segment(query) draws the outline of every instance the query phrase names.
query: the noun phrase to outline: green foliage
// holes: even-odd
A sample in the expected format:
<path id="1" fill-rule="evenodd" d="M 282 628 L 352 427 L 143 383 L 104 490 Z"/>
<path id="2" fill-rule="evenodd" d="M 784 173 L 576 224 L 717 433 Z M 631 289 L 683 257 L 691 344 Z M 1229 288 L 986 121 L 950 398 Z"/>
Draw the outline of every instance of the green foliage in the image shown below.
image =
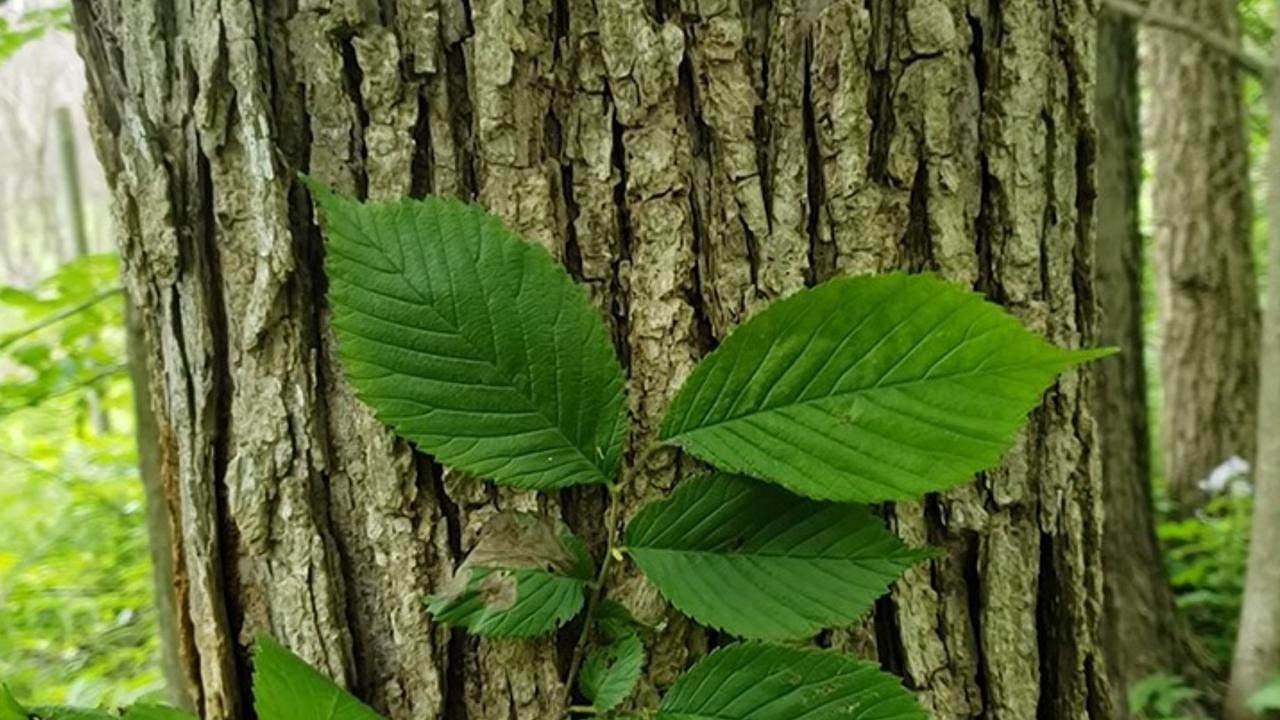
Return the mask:
<path id="1" fill-rule="evenodd" d="M 116 283 L 118 264 L 115 255 L 92 255 L 72 261 L 31 290 L 0 286 L 0 327 L 16 329 L 0 334 L 0 418 L 55 398 L 76 393 L 114 377 L 123 375 L 123 305 Z"/>
<path id="2" fill-rule="evenodd" d="M 637 635 L 631 635 L 622 638 L 611 644 L 593 651 L 584 664 L 579 679 L 579 687 L 583 696 L 589 701 L 596 713 L 607 713 L 626 701 L 635 688 L 645 661 L 645 653 L 643 643 Z"/>
<path id="3" fill-rule="evenodd" d="M 592 614 L 591 623 L 599 632 L 611 641 L 615 641 L 634 635 L 639 635 L 644 628 L 634 618 L 626 608 L 618 602 L 606 599 L 599 603 Z"/>
<path id="4" fill-rule="evenodd" d="M 1178 605 L 1196 635 L 1221 667 L 1225 669 L 1230 664 L 1239 621 L 1246 570 L 1252 501 L 1252 497 L 1229 495 L 1215 497 L 1193 517 L 1162 522 L 1157 531 L 1165 551 L 1165 560 Z"/>
<path id="5" fill-rule="evenodd" d="M 90 708 L 66 706 L 45 706 L 32 708 L 29 715 L 36 720 L 117 720 L 118 715 L 104 710 Z"/>
<path id="6" fill-rule="evenodd" d="M 263 637 L 257 641 L 254 662 L 254 706 L 260 720 L 382 720 L 378 714 L 272 639 Z"/>
<path id="7" fill-rule="evenodd" d="M 60 30 L 69 31 L 71 27 L 70 22 L 70 5 L 63 5 L 27 11 L 12 22 L 0 16 L 0 62 L 5 61 L 28 43 L 38 39 L 49 32 Z"/>
<path id="8" fill-rule="evenodd" d="M 884 528 L 883 523 L 863 506 L 815 501 L 745 478 L 722 473 L 684 481 L 669 498 L 649 504 L 628 525 L 625 542 L 627 552 L 674 606 L 700 622 L 746 638 L 778 639 L 808 637 L 825 627 L 851 623 L 872 604 L 901 572 L 927 556 L 909 548 Z"/>
<path id="9" fill-rule="evenodd" d="M 1064 351 L 1047 343 L 980 296 L 928 276 L 840 278 L 774 303 L 747 321 L 696 367 L 664 419 L 660 438 L 741 476 L 721 473 L 686 481 L 668 498 L 643 509 L 625 530 L 625 550 L 674 605 L 701 622 L 750 638 L 794 638 L 854 620 L 905 568 L 926 556 L 901 544 L 866 507 L 835 502 L 905 499 L 956 485 L 995 462 L 1056 374 L 1106 351 Z M 480 634 L 515 637 L 548 634 L 577 614 L 590 586 L 589 612 L 569 668 L 593 714 L 610 711 L 628 698 L 645 659 L 637 628 L 621 606 L 601 602 L 610 562 L 623 554 L 615 544 L 619 488 L 614 482 L 627 432 L 622 374 L 600 315 L 552 258 L 479 209 L 446 199 L 361 204 L 308 180 L 326 229 L 329 295 L 345 373 L 361 398 L 391 427 L 445 463 L 507 485 L 543 489 L 598 482 L 609 486 L 608 548 L 594 581 L 585 547 L 549 519 L 508 512 L 491 521 L 449 585 L 427 602 L 436 618 Z M 675 684 L 656 713 L 667 720 L 916 719 L 925 715 L 896 679 L 838 653 L 752 643 L 715 651 Z M 611 642 L 582 658 L 593 628 Z M 260 707 L 263 720 L 279 720 L 280 709 Z"/>
<path id="10" fill-rule="evenodd" d="M 139 704 L 114 712 L 87 707 L 49 706 L 26 708 L 11 694 L 7 686 L 0 684 L 0 720 L 196 720 L 195 716 L 176 709 L 162 706 Z"/>
<path id="11" fill-rule="evenodd" d="M 122 297 L 114 289 L 119 274 L 115 256 L 89 256 L 66 265 L 33 288 L 0 287 L 0 413 L 0 577 L 0 674 L 16 694 L 36 705 L 125 706 L 142 699 L 157 698 L 162 691 L 142 487 L 137 474 L 131 386 L 122 368 L 125 355 Z"/>
<path id="12" fill-rule="evenodd" d="M 893 274 L 876 277 L 839 278 L 774 303 L 748 320 L 699 364 L 671 404 L 659 436 L 722 468 L 778 483 L 795 492 L 820 499 L 862 502 L 909 499 L 969 481 L 974 473 L 995 464 L 1034 405 L 1060 372 L 1107 351 L 1067 351 L 1051 346 L 983 297 L 931 276 Z"/>
<path id="13" fill-rule="evenodd" d="M 427 608 L 440 622 L 466 627 L 472 634 L 511 637 L 530 637 L 548 634 L 573 618 L 584 605 L 583 589 L 591 579 L 591 562 L 584 544 L 565 529 L 552 529 L 540 518 L 532 515 L 511 513 L 501 515 L 487 525 L 482 538 L 443 593 L 428 598 Z"/>
<path id="14" fill-rule="evenodd" d="M 329 299 L 345 372 L 360 397 L 390 426 L 444 463 L 503 484 L 540 489 L 612 481 L 618 466 L 625 434 L 624 380 L 602 319 L 580 290 L 544 250 L 517 238 L 498 219 L 473 206 L 441 198 L 385 204 L 362 204 L 336 195 L 313 181 L 310 185 L 328 237 L 326 266 L 330 283 Z"/>
<path id="15" fill-rule="evenodd" d="M 1137 720 L 1192 720 L 1188 705 L 1197 701 L 1201 695 L 1199 691 L 1193 688 L 1180 676 L 1158 673 L 1145 677 L 1128 690 L 1128 705 L 1130 714 Z"/>
<path id="16" fill-rule="evenodd" d="M 661 702 L 656 718 L 660 720 L 842 720 L 849 718 L 864 720 L 926 720 L 926 715 L 898 679 L 883 672 L 874 664 L 855 660 L 837 652 L 755 643 L 734 644 L 713 652 L 678 680 Z"/>
<path id="17" fill-rule="evenodd" d="M 7 685 L 0 683 L 0 720 L 27 720 L 27 711 L 25 707 L 20 704 L 12 694 Z"/>
<path id="18" fill-rule="evenodd" d="M 1270 683 L 1257 693 L 1250 698 L 1248 702 L 1250 709 L 1259 714 L 1270 711 L 1280 711 L 1280 677 L 1276 677 Z"/>

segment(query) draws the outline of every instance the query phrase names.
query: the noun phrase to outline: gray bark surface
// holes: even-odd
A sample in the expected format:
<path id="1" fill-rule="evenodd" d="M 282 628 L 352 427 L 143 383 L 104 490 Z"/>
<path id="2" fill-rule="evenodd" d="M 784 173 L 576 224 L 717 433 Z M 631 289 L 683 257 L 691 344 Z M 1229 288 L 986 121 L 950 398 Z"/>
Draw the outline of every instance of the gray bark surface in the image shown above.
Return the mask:
<path id="1" fill-rule="evenodd" d="M 151 406 L 152 376 L 147 365 L 144 334 L 137 310 L 129 302 L 125 305 L 126 341 L 130 378 L 132 386 L 139 473 L 144 490 L 149 551 L 152 569 L 156 621 L 159 638 L 161 668 L 166 682 L 167 700 L 177 707 L 192 708 L 192 689 L 183 671 L 183 662 L 179 652 L 180 634 L 178 628 L 180 617 L 174 567 L 175 533 L 182 530 L 171 525 L 176 517 L 170 502 L 174 495 L 164 482 L 177 479 L 162 473 L 157 423 Z"/>
<path id="2" fill-rule="evenodd" d="M 1274 557 L 1275 548 L 1280 547 L 1280 142 L 1271 142 L 1267 159 L 1268 197 L 1268 283 L 1261 338 L 1261 377 L 1258 410 L 1257 456 L 1253 479 L 1255 488 L 1249 559 L 1239 632 L 1233 660 L 1225 717 L 1229 720 L 1250 720 L 1258 716 L 1247 707 L 1247 701 L 1268 682 L 1280 675 L 1280 565 Z M 1280 139 L 1280 87 L 1273 76 L 1267 93 L 1271 137 Z M 1280 41 L 1278 37 L 1272 56 L 1280 59 Z M 1280 713 L 1272 712 L 1269 716 L 1272 720 Z"/>
<path id="3" fill-rule="evenodd" d="M 1087 0 L 765 2 L 598 0 L 313 0 L 305 3 L 76 1 L 76 25 L 89 70 L 99 147 L 112 187 L 129 294 L 144 309 L 165 473 L 175 487 L 189 676 L 209 718 L 247 717 L 248 644 L 267 631 L 395 719 L 541 720 L 561 715 L 567 639 L 525 643 L 471 639 L 431 624 L 419 600 L 446 580 L 488 518 L 503 509 L 543 507 L 598 540 L 603 492 L 588 487 L 543 500 L 442 471 L 378 425 L 341 380 L 323 305 L 322 242 L 295 174 L 303 170 L 346 191 L 377 199 L 432 192 L 471 196 L 562 259 L 609 319 L 629 377 L 633 431 L 624 474 L 626 516 L 670 488 L 694 463 L 652 443 L 662 410 L 693 366 L 737 321 L 769 300 L 836 273 L 925 268 L 986 292 L 1059 345 L 1093 344 L 1093 16 Z M 871 653 L 905 677 L 937 719 L 1070 720 L 1107 716 L 1108 699 L 1100 649 L 1102 492 L 1088 375 L 1071 373 L 1051 390 L 1003 465 L 967 488 L 892 510 L 892 524 L 905 538 L 941 547 L 942 557 L 911 573 L 858 629 L 831 633 L 830 643 Z M 712 640 L 669 608 L 632 568 L 622 566 L 610 592 L 643 620 L 666 627 L 652 652 L 641 699 L 652 698 Z"/>
<path id="4" fill-rule="evenodd" d="M 1161 470 L 1171 498 L 1184 515 L 1196 510 L 1205 499 L 1198 485 L 1213 469 L 1235 455 L 1252 462 L 1256 433 L 1259 307 L 1251 244 L 1252 208 L 1248 168 L 1248 151 L 1240 69 L 1230 57 L 1181 32 L 1151 29 L 1152 134 L 1155 168 L 1152 184 L 1156 282 L 1159 320 L 1161 403 L 1159 418 L 1162 450 Z M 1240 30 L 1235 0 L 1157 0 L 1151 4 L 1158 11 L 1187 18 L 1210 33 L 1239 42 Z"/>

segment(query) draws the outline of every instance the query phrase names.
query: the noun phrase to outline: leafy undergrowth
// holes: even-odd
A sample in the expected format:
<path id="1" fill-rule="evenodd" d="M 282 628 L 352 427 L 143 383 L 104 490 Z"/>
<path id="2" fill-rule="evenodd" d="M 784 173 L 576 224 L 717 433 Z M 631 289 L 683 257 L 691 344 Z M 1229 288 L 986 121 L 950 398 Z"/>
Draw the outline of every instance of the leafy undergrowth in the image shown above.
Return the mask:
<path id="1" fill-rule="evenodd" d="M 120 364 L 125 355 L 121 296 L 113 291 L 118 267 L 112 256 L 92 256 L 69 264 L 33 289 L 0 288 L 0 425 L 0 676 L 18 696 L 33 704 L 121 705 L 157 695 L 164 686 L 160 676 L 142 488 L 137 475 L 130 383 Z"/>

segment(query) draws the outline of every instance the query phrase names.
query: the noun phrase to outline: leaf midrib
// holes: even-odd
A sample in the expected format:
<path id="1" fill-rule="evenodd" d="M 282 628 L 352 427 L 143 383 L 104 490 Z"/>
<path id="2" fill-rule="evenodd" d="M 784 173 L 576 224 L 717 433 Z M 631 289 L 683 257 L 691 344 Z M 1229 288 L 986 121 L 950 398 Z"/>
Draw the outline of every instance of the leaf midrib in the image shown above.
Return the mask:
<path id="1" fill-rule="evenodd" d="M 395 275 L 404 281 L 404 286 L 409 288 L 422 306 L 436 316 L 452 335 L 460 339 L 465 346 L 476 352 L 478 361 L 491 368 L 499 379 L 508 384 L 517 396 L 525 400 L 536 415 L 570 448 L 593 469 L 599 482 L 607 483 L 610 479 L 604 468 L 597 464 L 592 457 L 567 436 L 558 423 L 552 421 L 535 401 L 520 390 L 519 385 L 512 380 L 489 354 L 483 351 L 425 297 L 400 264 L 392 262 L 396 270 Z M 353 278 L 345 282 L 364 291 L 371 290 Z M 375 241 L 375 246 L 382 256 L 390 260 L 381 242 Z M 521 283 L 517 298 L 523 290 L 526 270 L 522 266 L 520 275 Z M 344 260 L 358 266 L 363 264 L 349 256 L 344 256 Z M 388 317 L 380 317 L 383 321 L 393 325 L 402 324 Z M 346 312 L 369 314 L 361 310 L 350 308 Z M 363 222 L 359 225 L 368 234 Z M 450 287 L 450 296 L 455 295 Z"/>
<path id="2" fill-rule="evenodd" d="M 677 434 L 664 438 L 664 442 L 673 441 L 701 432 L 761 415 L 779 412 L 785 408 L 804 408 L 826 402 L 850 399 L 877 392 L 898 389 L 927 383 L 958 380 L 981 375 L 995 374 L 1015 370 L 1032 370 L 1042 368 L 1059 367 L 1063 362 L 1059 360 L 1048 360 L 1041 362 L 1002 366 L 990 369 L 971 370 L 942 376 L 915 379 L 885 384 L 879 383 L 871 386 L 799 401 L 779 404 L 750 411 L 684 430 Z"/>
<path id="3" fill-rule="evenodd" d="M 759 557 L 774 560 L 780 559 L 785 560 L 810 561 L 826 560 L 858 563 L 860 559 L 848 557 L 835 557 L 823 555 L 802 555 L 759 553 L 731 552 L 718 552 L 710 550 L 696 549 L 685 549 L 637 545 L 631 545 L 627 550 L 641 550 L 659 553 L 705 555 L 720 558 L 742 558 Z M 868 556 L 862 559 L 887 559 L 883 556 Z"/>

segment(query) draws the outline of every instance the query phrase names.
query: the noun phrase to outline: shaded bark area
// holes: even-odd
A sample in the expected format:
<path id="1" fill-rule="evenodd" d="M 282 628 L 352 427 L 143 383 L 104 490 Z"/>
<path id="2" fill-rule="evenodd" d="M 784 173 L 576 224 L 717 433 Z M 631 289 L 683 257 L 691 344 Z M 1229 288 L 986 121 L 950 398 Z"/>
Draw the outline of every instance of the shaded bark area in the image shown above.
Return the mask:
<path id="1" fill-rule="evenodd" d="M 342 380 L 325 318 L 320 238 L 294 174 L 302 170 L 358 195 L 381 199 L 435 191 L 474 198 L 562 259 L 607 316 L 629 377 L 632 432 L 625 470 L 624 516 L 671 488 L 695 463 L 653 443 L 661 413 L 696 361 L 748 313 L 773 298 L 838 273 L 905 268 L 930 270 L 983 291 L 1058 344 L 1075 347 L 1096 341 L 1093 287 L 1093 16 L 1086 0 L 943 1 L 644 0 L 315 0 L 305 3 L 76 0 L 76 25 L 90 72 L 99 146 L 112 185 L 129 295 L 145 310 L 148 349 L 159 380 L 153 395 L 182 533 L 178 569 L 186 584 L 188 667 L 208 718 L 246 717 L 247 645 L 267 631 L 395 718 L 535 719 L 562 715 L 566 638 L 529 643 L 476 640 L 434 626 L 421 609 L 420 596 L 440 587 L 493 513 L 515 507 L 561 513 L 587 537 L 600 538 L 601 492 L 585 487 L 551 498 L 501 490 L 439 468 L 379 427 Z M 941 547 L 940 558 L 912 572 L 857 630 L 831 632 L 828 642 L 873 653 L 906 678 L 938 720 L 1106 717 L 1109 702 L 1100 653 L 1102 494 L 1088 375 L 1069 374 L 1051 391 L 1003 465 L 967 488 L 891 510 L 891 523 L 906 539 Z M 610 592 L 648 624 L 662 626 L 640 695 L 650 699 L 715 640 L 672 611 L 633 568 L 620 566 Z"/>
<path id="2" fill-rule="evenodd" d="M 174 536 L 182 530 L 171 525 L 176 515 L 169 502 L 173 495 L 166 486 L 161 464 L 157 423 L 151 407 L 152 375 L 148 367 L 142 326 L 136 309 L 128 302 L 125 309 L 126 341 L 130 379 L 133 386 L 133 399 L 139 472 L 144 491 L 149 548 L 152 568 L 154 600 L 162 668 L 165 680 L 168 701 L 175 706 L 188 709 L 192 707 L 192 693 L 179 650 L 179 629 L 178 591 L 175 586 L 174 557 Z"/>
<path id="3" fill-rule="evenodd" d="M 1138 222 L 1141 164 L 1136 26 L 1132 20 L 1104 10 L 1098 21 L 1097 119 L 1099 140 L 1097 174 L 1104 189 L 1097 198 L 1097 292 L 1102 312 L 1098 329 L 1100 343 L 1118 347 L 1121 353 L 1095 365 L 1095 414 L 1098 420 L 1106 518 L 1103 559 L 1105 571 L 1104 642 L 1108 674 L 1119 701 L 1135 683 L 1156 672 L 1176 673 L 1195 679 L 1203 662 L 1184 623 L 1180 620 L 1155 531 L 1144 351 L 1142 274 L 1143 241 Z M 1117 702 L 1117 718 L 1129 717 L 1123 702 Z"/>
<path id="4" fill-rule="evenodd" d="M 1205 501 L 1198 484 L 1215 468 L 1235 455 L 1252 462 L 1255 442 L 1258 369 L 1259 306 L 1251 246 L 1252 208 L 1248 170 L 1248 153 L 1240 71 L 1231 59 L 1195 39 L 1176 32 L 1151 29 L 1152 135 L 1155 165 L 1152 189 L 1156 253 L 1155 269 L 1159 319 L 1162 403 L 1159 415 L 1162 454 L 1161 471 L 1174 505 L 1186 515 Z M 1216 35 L 1240 41 L 1239 18 L 1234 0 L 1158 0 L 1152 7 L 1187 18 Z"/>

